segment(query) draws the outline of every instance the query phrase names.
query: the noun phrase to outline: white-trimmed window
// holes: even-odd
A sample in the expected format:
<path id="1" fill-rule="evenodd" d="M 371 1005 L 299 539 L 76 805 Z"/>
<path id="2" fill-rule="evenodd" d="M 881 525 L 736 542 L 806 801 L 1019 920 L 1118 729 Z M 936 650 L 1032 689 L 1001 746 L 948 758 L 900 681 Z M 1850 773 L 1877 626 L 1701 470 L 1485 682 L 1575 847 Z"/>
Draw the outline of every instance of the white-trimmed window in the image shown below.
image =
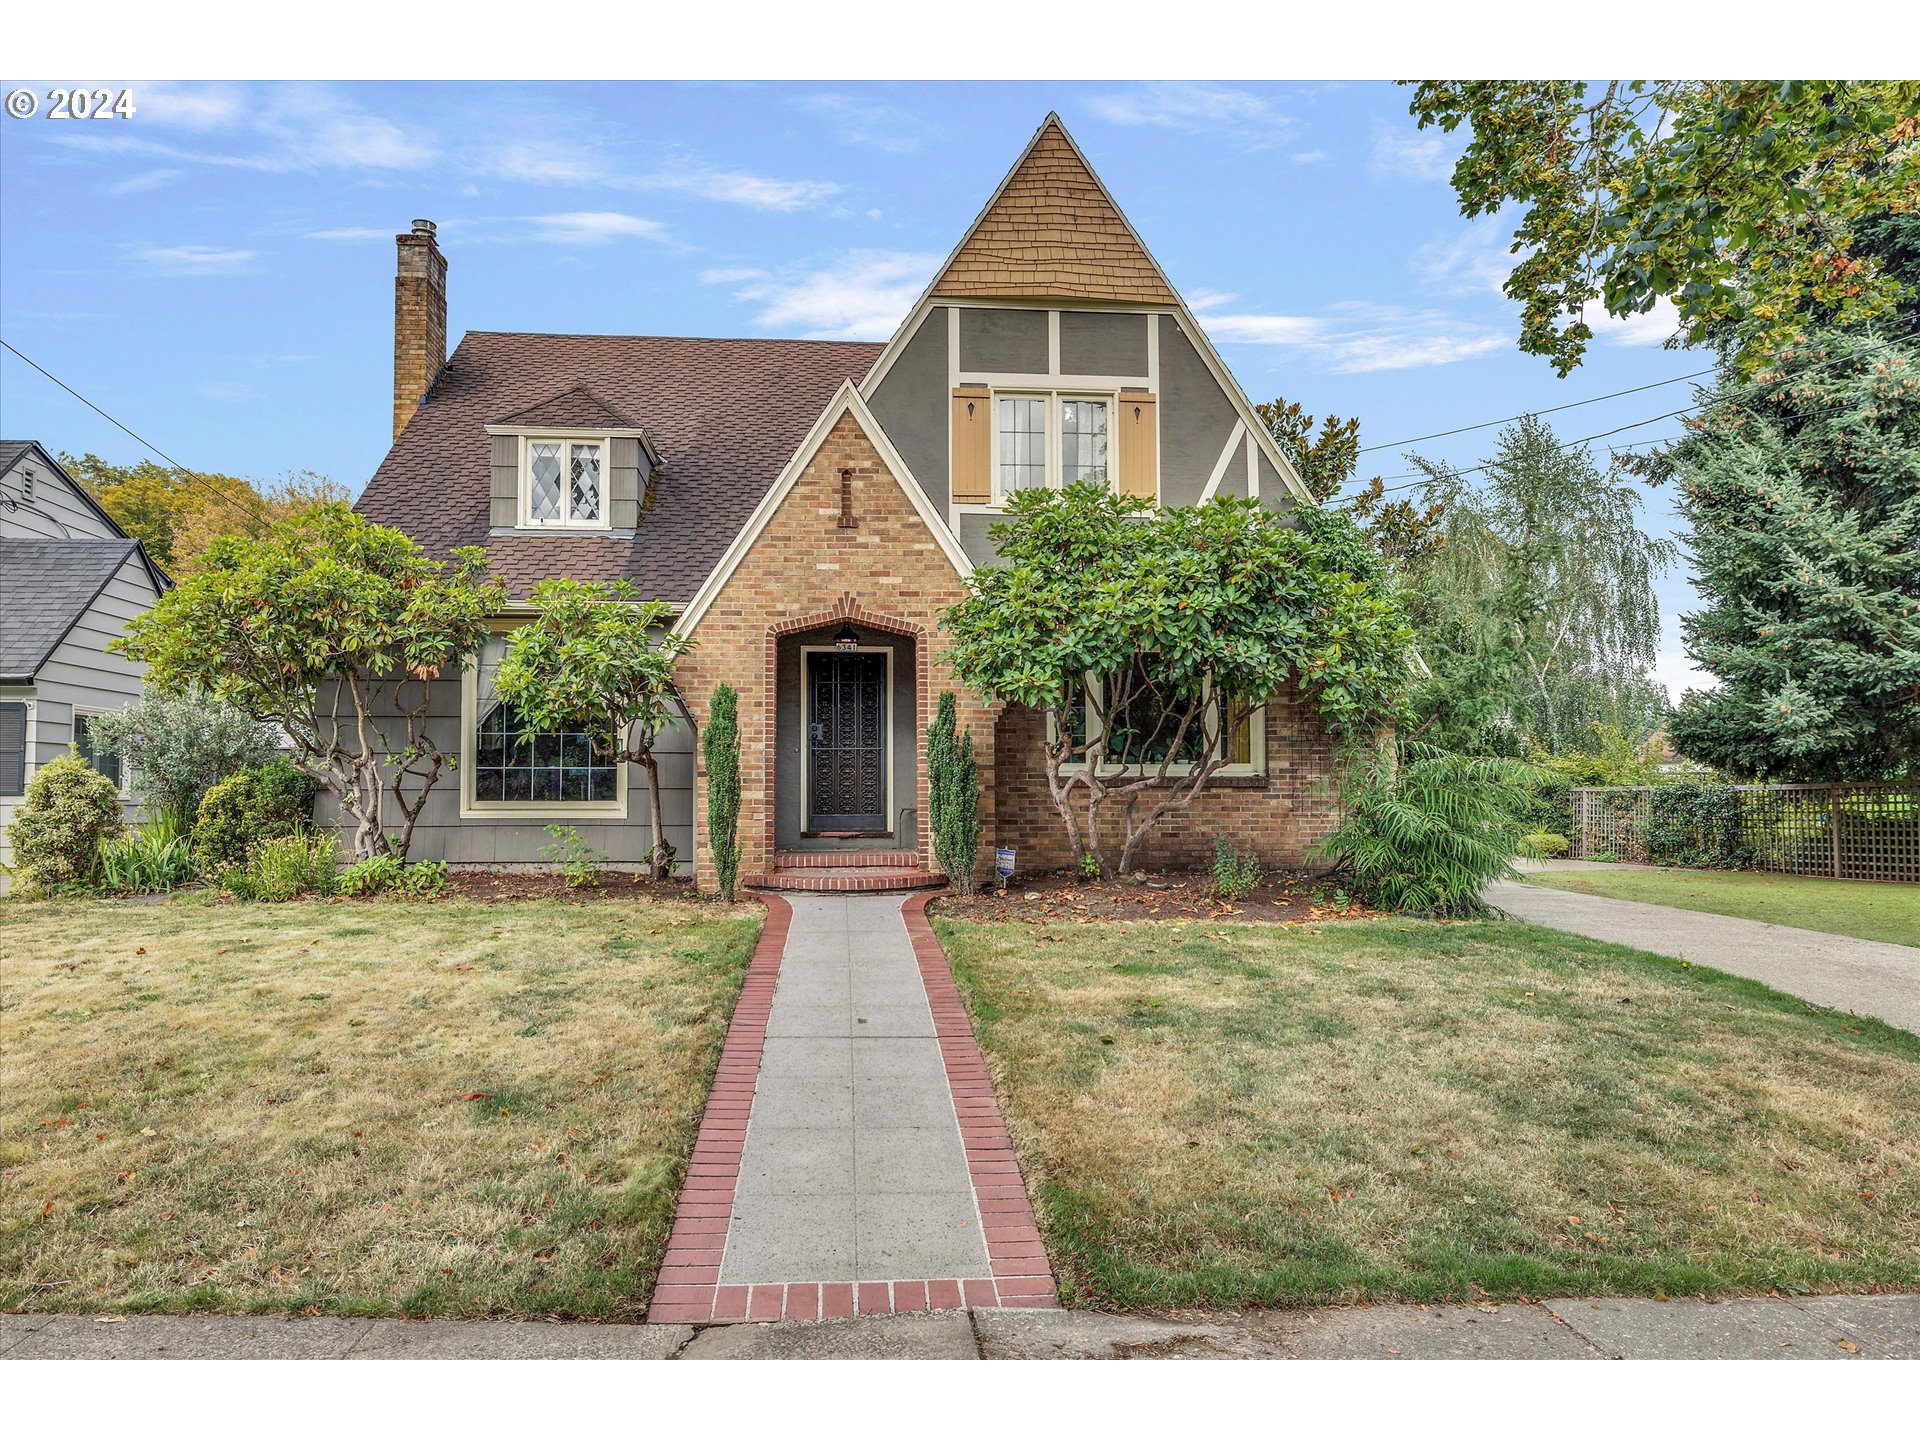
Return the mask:
<path id="1" fill-rule="evenodd" d="M 462 675 L 462 742 L 458 769 L 463 819 L 505 814 L 528 819 L 624 818 L 627 813 L 627 765 L 597 750 L 584 732 L 537 730 L 496 694 L 495 680 L 507 646 L 503 631 L 486 639 L 475 664 Z"/>
<path id="2" fill-rule="evenodd" d="M 1024 488 L 1057 488 L 1080 481 L 1110 483 L 1114 475 L 1109 439 L 1114 396 L 1059 392 L 1006 392 L 995 393 L 995 499 L 998 504 Z"/>
<path id="3" fill-rule="evenodd" d="M 1209 748 L 1226 762 L 1215 774 L 1254 775 L 1265 773 L 1265 706 L 1227 705 L 1224 726 L 1220 696 L 1209 691 L 1202 725 L 1197 716 L 1184 735 L 1178 734 L 1178 717 L 1185 705 L 1169 705 L 1149 687 L 1135 685 L 1122 713 L 1106 717 L 1101 763 L 1104 767 L 1123 766 L 1129 770 L 1157 772 L 1163 759 L 1170 759 L 1168 774 L 1188 774 L 1204 758 Z M 1073 731 L 1076 742 L 1100 731 L 1107 685 L 1099 676 L 1088 676 L 1085 710 Z M 1085 765 L 1084 758 L 1069 765 Z"/>
<path id="4" fill-rule="evenodd" d="M 611 444 L 603 437 L 529 436 L 521 437 L 520 521 L 523 526 L 541 528 L 608 528 L 607 464 Z"/>

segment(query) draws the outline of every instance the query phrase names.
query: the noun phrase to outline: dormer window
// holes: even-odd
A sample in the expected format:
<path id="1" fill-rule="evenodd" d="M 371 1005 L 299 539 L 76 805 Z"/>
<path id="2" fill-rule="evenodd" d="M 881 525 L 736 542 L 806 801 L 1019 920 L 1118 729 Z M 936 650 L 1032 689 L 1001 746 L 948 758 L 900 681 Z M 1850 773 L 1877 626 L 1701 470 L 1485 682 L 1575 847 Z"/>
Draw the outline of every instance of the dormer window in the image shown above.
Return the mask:
<path id="1" fill-rule="evenodd" d="M 599 437 L 589 439 L 525 436 L 522 441 L 522 524 L 533 528 L 606 528 L 608 524 L 605 488 L 605 463 L 609 442 Z"/>

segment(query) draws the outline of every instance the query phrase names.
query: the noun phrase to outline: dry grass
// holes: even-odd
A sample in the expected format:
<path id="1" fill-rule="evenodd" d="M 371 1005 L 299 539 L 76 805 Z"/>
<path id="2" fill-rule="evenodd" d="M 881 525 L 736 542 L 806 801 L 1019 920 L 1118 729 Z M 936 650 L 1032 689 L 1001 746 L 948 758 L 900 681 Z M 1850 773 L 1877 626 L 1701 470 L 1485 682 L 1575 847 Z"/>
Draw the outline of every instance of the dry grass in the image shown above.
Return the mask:
<path id="1" fill-rule="evenodd" d="M 0 905 L 0 1310 L 319 1311 L 338 1314 L 640 1316 L 648 1297 L 684 1160 L 762 912 L 639 900 L 617 905 L 402 903 L 140 906 L 97 902 Z"/>
<path id="2" fill-rule="evenodd" d="M 1825 1012 L 1748 982 L 1615 947 L 1495 923 L 1441 926 L 1385 921 L 1298 927 L 1001 925 L 940 921 L 940 931 L 977 1021 L 1067 1294 L 1081 1304 L 1150 1307 L 1395 1297 L 1425 1299 L 1581 1293 L 1708 1294 L 1783 1288 L 1920 1288 L 1920 1039 L 1877 1023 Z"/>

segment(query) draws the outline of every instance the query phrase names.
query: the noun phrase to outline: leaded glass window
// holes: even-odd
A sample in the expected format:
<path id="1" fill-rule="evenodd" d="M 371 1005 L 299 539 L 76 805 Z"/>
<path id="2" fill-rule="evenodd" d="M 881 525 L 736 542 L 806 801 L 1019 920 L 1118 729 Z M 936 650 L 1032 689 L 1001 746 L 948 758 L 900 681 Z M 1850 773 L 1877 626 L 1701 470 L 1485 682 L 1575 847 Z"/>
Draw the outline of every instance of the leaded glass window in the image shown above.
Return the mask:
<path id="1" fill-rule="evenodd" d="M 597 521 L 600 513 L 601 484 L 600 477 L 600 446 L 593 444 L 573 444 L 571 461 L 570 518 L 576 522 Z"/>
<path id="2" fill-rule="evenodd" d="M 1002 397 L 999 401 L 999 472 L 1001 493 L 1006 496 L 1023 489 L 1042 487 L 1047 484 L 1046 425 L 1048 402 L 1044 397 Z"/>
<path id="3" fill-rule="evenodd" d="M 603 444 L 591 441 L 531 439 L 527 440 L 526 523 L 539 526 L 556 525 L 598 526 L 604 523 L 605 511 Z"/>
<path id="4" fill-rule="evenodd" d="M 1105 483 L 1107 476 L 1108 434 L 1108 406 L 1104 401 L 1074 399 L 1061 401 L 1061 478 L 1063 486 L 1083 481 Z"/>
<path id="5" fill-rule="evenodd" d="M 528 511 L 530 519 L 536 522 L 558 521 L 561 517 L 561 496 L 560 485 L 561 453 L 565 447 L 560 442 L 535 442 L 529 443 L 530 485 Z"/>
<path id="6" fill-rule="evenodd" d="M 560 802 L 612 801 L 618 799 L 618 761 L 596 752 L 587 734 L 576 731 L 542 731 L 530 727 L 515 706 L 497 700 L 483 713 L 478 722 L 474 763 L 474 799 L 478 802 Z"/>

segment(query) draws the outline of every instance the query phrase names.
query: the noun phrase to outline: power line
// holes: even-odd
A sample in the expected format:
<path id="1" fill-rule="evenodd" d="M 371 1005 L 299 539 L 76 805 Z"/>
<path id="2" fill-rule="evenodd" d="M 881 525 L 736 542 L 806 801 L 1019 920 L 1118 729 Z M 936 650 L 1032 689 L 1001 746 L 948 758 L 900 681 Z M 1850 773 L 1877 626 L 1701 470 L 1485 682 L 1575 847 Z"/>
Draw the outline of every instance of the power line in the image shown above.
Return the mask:
<path id="1" fill-rule="evenodd" d="M 1414 472 L 1418 477 L 1401 484 L 1382 487 L 1382 494 L 1434 483 L 1442 479 L 1463 479 L 1490 469 L 1501 462 L 1489 461 L 1465 470 L 1448 470 L 1444 476 L 1436 476 L 1428 472 Z M 1686 414 L 1704 406 L 1697 406 L 1564 443 L 1553 448 L 1562 453 L 1597 439 Z M 1813 418 L 1851 408 L 1850 402 L 1785 415 L 1768 417 L 1779 420 L 1799 420 Z M 1683 435 L 1673 435 L 1608 448 L 1618 453 L 1687 438 Z"/>
<path id="2" fill-rule="evenodd" d="M 1713 373 L 1718 367 L 1708 367 L 1701 370 L 1664 380 L 1538 410 L 1402 440 L 1360 448 L 1355 454 L 1365 454 L 1384 449 L 1392 449 L 1437 438 L 1444 438 L 1513 422 L 1531 415 L 1537 416 L 1555 413 L 1698 378 Z"/>
<path id="3" fill-rule="evenodd" d="M 1556 447 L 1563 453 L 1577 446 L 1669 419 L 1676 418 L 1724 401 L 1710 399 L 1670 412 L 1627 424 L 1564 443 Z M 1920 321 L 1916 325 L 1901 333 L 1845 355 L 1833 356 L 1802 368 L 1794 373 L 1794 379 L 1866 354 L 1869 354 L 1900 342 L 1920 330 Z M 1433 477 L 1426 471 L 1412 471 L 1380 478 L 1384 480 L 1407 481 L 1408 484 L 1383 485 L 1382 493 L 1400 490 L 1431 482 Z M 1480 473 L 1492 467 L 1495 462 L 1487 462 L 1469 469 L 1450 472 L 1456 479 Z M 1483 425 L 1464 427 L 1457 431 L 1443 432 L 1448 434 L 1463 433 L 1468 430 L 1484 428 L 1488 425 L 1508 423 L 1524 416 L 1515 416 L 1506 421 L 1491 421 Z M 1832 412 L 1828 409 L 1812 411 L 1777 418 L 1790 419 L 1801 419 Z M 1622 450 L 1636 449 L 1649 444 L 1663 443 L 1659 441 L 1641 441 L 1632 445 L 1613 447 Z M 1556 408 L 1563 409 L 1590 402 L 1583 401 Z M 1553 413 L 1552 409 L 1528 413 L 1537 414 Z M 1362 490 L 1371 485 L 1372 481 L 1362 482 Z M 1674 379 L 1697 378 L 1694 376 L 1681 376 Z M 1614 398 L 1608 395 L 1593 399 Z M 1624 391 L 1617 394 L 1635 393 L 1632 391 Z M 1651 385 L 1640 389 L 1657 388 Z M 1667 381 L 1655 384 L 1674 383 Z M 1696 374 L 1710 373 L 1703 371 Z M 1409 441 L 1397 443 L 1414 443 Z M 1349 500 L 1355 497 L 1347 496 Z"/>
<path id="4" fill-rule="evenodd" d="M 70 395 L 165 461 L 178 473 L 186 477 L 189 484 L 200 484 L 209 496 L 231 506 L 243 506 L 256 523 L 264 526 L 273 524 L 273 517 L 251 499 L 243 500 L 216 487 L 201 474 L 184 466 L 98 405 L 67 384 L 10 343 L 0 337 L 0 345 Z"/>

